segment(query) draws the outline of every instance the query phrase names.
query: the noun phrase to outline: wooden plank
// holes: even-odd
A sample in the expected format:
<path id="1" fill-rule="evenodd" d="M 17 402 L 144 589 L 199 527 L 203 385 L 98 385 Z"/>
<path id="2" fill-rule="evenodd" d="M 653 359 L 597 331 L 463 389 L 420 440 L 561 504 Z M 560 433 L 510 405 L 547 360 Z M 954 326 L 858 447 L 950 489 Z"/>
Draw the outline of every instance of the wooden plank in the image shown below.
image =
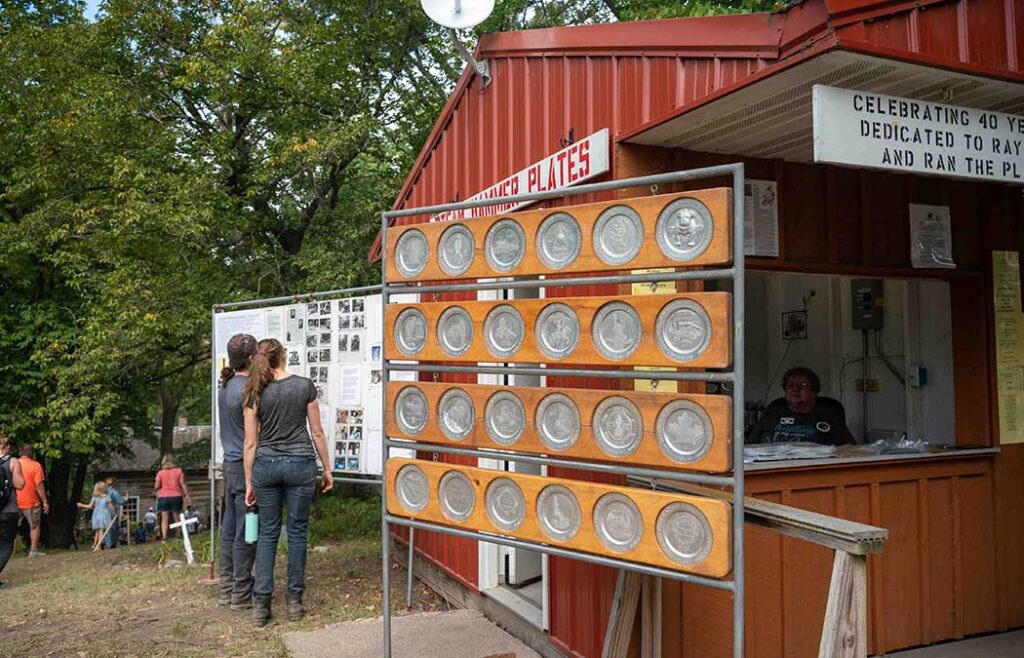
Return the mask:
<path id="1" fill-rule="evenodd" d="M 726 577 L 731 570 L 731 543 L 730 504 L 721 501 L 682 494 L 672 494 L 575 480 L 528 475 L 418 460 L 392 458 L 388 462 L 386 480 L 388 488 L 388 510 L 393 514 L 468 529 L 510 536 L 531 541 L 557 545 L 568 549 L 717 578 Z M 692 504 L 704 515 L 711 530 L 712 544 L 710 551 L 704 560 L 692 565 L 682 565 L 671 560 L 661 551 L 656 536 L 656 521 L 661 510 L 674 501 Z M 630 551 L 622 553 L 609 550 L 599 539 L 594 528 L 593 513 L 597 501 L 606 494 L 615 492 L 631 498 L 641 512 L 643 527 L 641 542 Z M 576 535 L 567 541 L 554 540 L 543 531 L 537 519 L 536 510 L 537 499 L 542 489 L 555 484 L 568 488 L 576 497 L 581 511 L 580 527 Z M 485 493 L 489 484 L 497 478 L 510 478 L 520 486 L 526 501 L 525 517 L 520 527 L 510 533 L 491 523 L 485 508 Z M 453 521 L 444 514 L 438 501 L 438 487 L 441 479 L 448 471 L 460 471 L 468 477 L 474 491 L 475 503 L 471 514 L 463 523 Z M 406 509 L 400 503 L 394 487 L 396 475 L 401 468 L 413 463 L 423 471 L 428 481 L 428 504 L 419 512 Z"/>
<path id="2" fill-rule="evenodd" d="M 386 309 L 385 357 L 394 360 L 447 361 L 468 363 L 491 362 L 539 363 L 589 365 L 600 367 L 615 366 L 684 366 L 690 368 L 711 368 L 728 367 L 731 362 L 731 293 L 711 292 L 635 297 L 631 295 L 506 301 L 435 302 L 412 304 L 389 304 Z M 689 361 L 679 361 L 669 357 L 658 347 L 655 337 L 656 320 L 660 311 L 671 302 L 685 299 L 698 303 L 705 309 L 712 324 L 710 340 L 704 352 Z M 595 347 L 591 334 L 592 320 L 602 306 L 615 301 L 630 304 L 640 316 L 642 334 L 636 351 L 626 359 L 616 360 L 606 358 Z M 565 304 L 576 312 L 580 328 L 579 343 L 573 352 L 562 359 L 553 359 L 541 352 L 535 330 L 536 319 L 544 308 L 553 304 Z M 489 351 L 484 342 L 484 324 L 487 316 L 496 306 L 510 305 L 517 309 L 523 319 L 524 335 L 521 347 L 510 357 L 497 357 Z M 442 312 L 457 306 L 463 308 L 473 321 L 473 332 L 469 348 L 462 355 L 452 356 L 443 351 L 438 341 L 436 326 Z M 427 326 L 426 344 L 419 352 L 409 355 L 401 353 L 395 344 L 394 330 L 398 316 L 408 308 L 417 308 L 425 315 Z"/>
<path id="3" fill-rule="evenodd" d="M 713 265 L 731 263 L 731 188 L 714 188 L 687 192 L 650 196 L 565 207 L 544 209 L 447 222 L 412 224 L 389 229 L 387 239 L 388 253 L 386 276 L 388 283 L 470 279 L 498 276 L 515 276 L 594 272 L 604 272 L 619 269 Z M 659 214 L 669 203 L 680 198 L 695 198 L 708 207 L 713 221 L 711 240 L 703 253 L 689 261 L 681 262 L 667 258 L 656 243 L 656 225 Z M 641 249 L 631 261 L 617 266 L 608 265 L 596 255 L 593 242 L 594 227 L 601 213 L 611 206 L 629 206 L 639 214 L 643 224 L 643 237 Z M 537 232 L 544 219 L 557 212 L 571 214 L 580 225 L 580 253 L 569 266 L 555 271 L 547 266 L 538 257 Z M 525 237 L 525 253 L 520 265 L 508 272 L 497 272 L 490 267 L 485 256 L 484 245 L 487 233 L 494 224 L 504 218 L 514 219 L 523 229 Z M 443 233 L 456 225 L 465 226 L 473 236 L 473 259 L 467 271 L 456 276 L 446 273 L 438 263 L 438 244 Z M 428 246 L 427 264 L 419 276 L 406 278 L 397 270 L 395 256 L 396 247 L 403 234 L 409 231 L 420 231 L 426 239 Z"/>
<path id="4" fill-rule="evenodd" d="M 470 448 L 509 449 L 532 454 L 554 454 L 561 457 L 613 462 L 644 466 L 717 472 L 728 471 L 731 467 L 731 397 L 719 395 L 682 395 L 671 393 L 652 393 L 616 390 L 514 387 L 466 384 L 391 381 L 386 388 L 387 407 L 394 410 L 396 397 L 406 388 L 412 386 L 423 392 L 428 401 L 427 426 L 415 436 L 403 432 L 392 413 L 387 415 L 386 430 L 389 436 Z M 698 404 L 708 413 L 713 428 L 711 447 L 701 459 L 688 463 L 680 463 L 666 456 L 658 444 L 655 430 L 658 415 L 667 404 L 676 400 L 689 400 Z M 640 444 L 631 455 L 613 456 L 603 451 L 596 441 L 593 424 L 594 412 L 601 401 L 613 396 L 625 397 L 636 405 L 642 417 L 643 430 Z M 561 393 L 570 397 L 578 408 L 581 420 L 581 437 L 568 449 L 554 453 L 539 440 L 535 418 L 537 407 L 544 398 L 555 393 Z M 513 445 L 502 445 L 492 440 L 484 425 L 484 412 L 488 400 L 496 393 L 503 390 L 511 392 L 521 400 L 526 413 L 523 435 Z M 451 389 L 460 389 L 470 397 L 475 411 L 472 429 L 467 437 L 459 441 L 449 439 L 441 432 L 437 410 L 441 397 Z"/>
<path id="5" fill-rule="evenodd" d="M 867 658 L 866 596 L 866 558 L 862 556 L 855 556 L 842 551 L 836 551 L 835 555 L 828 600 L 819 649 L 819 658 Z"/>
<path id="6" fill-rule="evenodd" d="M 642 575 L 634 571 L 619 570 L 615 596 L 609 616 L 604 645 L 602 652 L 602 658 L 627 658 L 637 610 L 640 599 Z"/>
<path id="7" fill-rule="evenodd" d="M 641 658 L 661 658 L 662 612 L 661 598 L 662 594 L 661 579 L 650 575 L 644 575 L 642 579 L 641 606 Z"/>

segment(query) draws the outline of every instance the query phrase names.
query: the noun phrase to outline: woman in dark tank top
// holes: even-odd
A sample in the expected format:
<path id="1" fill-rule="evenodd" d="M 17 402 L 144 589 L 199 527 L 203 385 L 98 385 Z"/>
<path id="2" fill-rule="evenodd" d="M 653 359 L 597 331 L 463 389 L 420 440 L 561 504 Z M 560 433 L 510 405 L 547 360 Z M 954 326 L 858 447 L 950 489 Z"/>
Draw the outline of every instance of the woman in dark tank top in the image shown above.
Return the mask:
<path id="1" fill-rule="evenodd" d="M 4 476 L 0 481 L 9 481 L 11 486 L 9 490 L 0 494 L 6 493 L 10 498 L 0 503 L 0 574 L 3 571 L 13 551 L 20 514 L 17 505 L 16 490 L 22 489 L 25 484 L 20 462 L 10 454 L 10 442 L 4 433 L 0 430 L 0 467 L 3 471 Z M 0 588 L 4 583 L 0 582 Z"/>

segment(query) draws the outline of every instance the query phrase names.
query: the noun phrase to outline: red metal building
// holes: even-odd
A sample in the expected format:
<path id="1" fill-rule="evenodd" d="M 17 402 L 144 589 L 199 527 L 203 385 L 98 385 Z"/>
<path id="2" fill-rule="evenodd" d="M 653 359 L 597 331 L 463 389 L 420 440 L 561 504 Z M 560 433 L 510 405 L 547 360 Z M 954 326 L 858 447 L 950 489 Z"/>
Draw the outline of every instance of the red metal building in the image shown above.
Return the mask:
<path id="1" fill-rule="evenodd" d="M 486 89 L 469 69 L 463 74 L 395 202 L 395 210 L 463 199 L 560 149 L 571 133 L 579 138 L 607 127 L 611 136 L 611 178 L 743 160 L 750 176 L 779 183 L 780 256 L 773 260 L 747 259 L 754 270 L 914 277 L 909 265 L 906 203 L 942 201 L 954 208 L 953 241 L 959 269 L 946 277 L 952 292 L 957 446 L 999 447 L 991 316 L 991 250 L 1020 248 L 1024 208 L 1020 187 L 874 172 L 813 164 L 809 89 L 819 83 L 1012 113 L 1024 112 L 1024 3 L 1019 0 L 809 0 L 782 13 L 679 19 L 493 34 L 482 38 L 475 54 L 489 63 L 492 82 Z M 1006 445 L 996 450 L 940 460 L 867 467 L 785 469 L 748 476 L 748 491 L 764 498 L 889 527 L 892 538 L 884 555 L 870 563 L 870 651 L 875 653 L 1024 625 L 1024 525 L 1024 445 Z M 815 654 L 831 560 L 826 551 L 748 530 L 748 656 L 806 656 Z M 616 577 L 601 567 L 551 557 L 545 568 L 546 605 L 541 623 L 555 646 L 572 655 L 599 656 Z M 666 585 L 664 656 L 725 656 L 730 643 L 728 597 L 721 593 Z M 476 542 L 426 533 L 417 536 L 416 549 L 470 589 L 482 587 L 481 551 Z M 610 294 L 615 288 L 583 287 L 560 294 Z M 607 381 L 573 381 L 574 386 L 608 387 Z"/>

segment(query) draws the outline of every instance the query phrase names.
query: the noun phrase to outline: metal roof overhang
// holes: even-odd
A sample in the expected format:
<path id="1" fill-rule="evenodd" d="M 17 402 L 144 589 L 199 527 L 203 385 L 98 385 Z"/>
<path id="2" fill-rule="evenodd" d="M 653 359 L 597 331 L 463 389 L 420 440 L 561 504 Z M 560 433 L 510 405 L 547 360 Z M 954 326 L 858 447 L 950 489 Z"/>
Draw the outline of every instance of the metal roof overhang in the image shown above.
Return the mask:
<path id="1" fill-rule="evenodd" d="M 819 47 L 782 61 L 756 75 L 718 93 L 619 137 L 620 142 L 797 162 L 813 162 L 812 87 L 819 84 L 1009 113 L 1024 113 L 1024 80 L 993 71 L 955 69 L 900 57 L 901 53 L 884 53 L 881 49 L 854 44 L 844 45 L 836 39 L 829 44 L 819 42 Z"/>

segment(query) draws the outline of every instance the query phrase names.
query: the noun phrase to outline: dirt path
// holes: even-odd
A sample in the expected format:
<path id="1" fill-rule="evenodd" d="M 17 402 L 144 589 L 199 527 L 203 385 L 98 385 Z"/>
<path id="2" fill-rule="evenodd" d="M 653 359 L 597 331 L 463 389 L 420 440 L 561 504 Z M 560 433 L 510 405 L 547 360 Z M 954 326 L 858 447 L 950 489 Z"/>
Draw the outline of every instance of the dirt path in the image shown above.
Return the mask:
<path id="1" fill-rule="evenodd" d="M 233 612 L 216 604 L 216 588 L 200 583 L 208 576 L 209 566 L 159 568 L 152 544 L 99 552 L 52 552 L 41 558 L 14 557 L 2 575 L 6 585 L 0 591 L 0 656 L 67 656 L 73 658 L 125 656 L 287 656 L 286 648 L 278 636 L 283 632 L 314 629 L 333 622 L 380 615 L 380 574 L 379 541 L 359 540 L 310 554 L 307 567 L 309 617 L 299 623 L 276 621 L 264 629 L 251 628 L 246 614 Z M 443 609 L 445 604 L 418 582 L 414 598 L 414 612 Z M 404 571 L 394 566 L 392 601 L 404 611 Z M 284 556 L 278 554 L 276 592 L 283 592 Z M 283 615 L 283 599 L 276 599 L 274 612 Z"/>

